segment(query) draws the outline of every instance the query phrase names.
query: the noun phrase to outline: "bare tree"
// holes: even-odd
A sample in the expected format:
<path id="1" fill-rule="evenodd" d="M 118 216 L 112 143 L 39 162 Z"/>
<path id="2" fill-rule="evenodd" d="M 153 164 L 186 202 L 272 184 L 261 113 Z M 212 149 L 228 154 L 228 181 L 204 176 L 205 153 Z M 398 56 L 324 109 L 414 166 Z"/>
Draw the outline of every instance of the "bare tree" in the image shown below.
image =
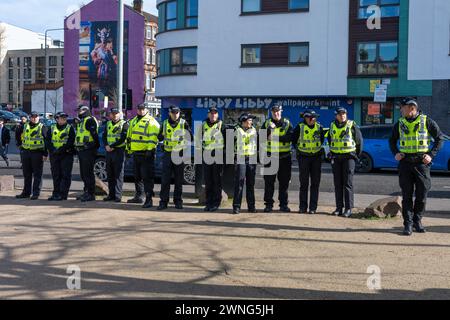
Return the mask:
<path id="1" fill-rule="evenodd" d="M 0 59 L 2 58 L 4 53 L 3 50 L 6 46 L 6 31 L 5 27 L 4 27 L 0 25 Z"/>
<path id="2" fill-rule="evenodd" d="M 118 106 L 118 101 L 119 103 L 118 96 L 118 92 L 117 88 L 113 87 L 109 92 L 109 101 L 112 102 L 113 106 Z"/>
<path id="3" fill-rule="evenodd" d="M 78 104 L 79 105 L 84 103 L 82 102 L 88 100 L 89 96 L 88 91 L 84 89 L 80 88 L 78 92 L 77 102 Z"/>
<path id="4" fill-rule="evenodd" d="M 58 89 L 53 92 L 55 93 L 49 96 L 49 101 L 54 110 L 54 116 L 57 112 L 57 110 L 59 98 L 59 91 Z"/>

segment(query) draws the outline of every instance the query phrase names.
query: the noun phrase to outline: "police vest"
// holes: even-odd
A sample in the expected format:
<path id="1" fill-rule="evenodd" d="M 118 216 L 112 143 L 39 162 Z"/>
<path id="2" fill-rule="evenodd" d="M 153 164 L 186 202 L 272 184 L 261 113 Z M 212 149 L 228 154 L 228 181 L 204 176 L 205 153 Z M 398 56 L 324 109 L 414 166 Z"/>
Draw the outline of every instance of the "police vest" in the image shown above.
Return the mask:
<path id="1" fill-rule="evenodd" d="M 169 124 L 169 120 L 165 120 L 163 124 L 164 146 L 164 151 L 169 152 L 175 151 L 177 152 L 183 150 L 187 144 L 185 133 L 185 120 L 181 118 L 176 127 L 174 128 Z"/>
<path id="2" fill-rule="evenodd" d="M 331 125 L 329 135 L 330 133 L 331 140 L 330 147 L 330 151 L 336 154 L 344 154 L 354 152 L 356 151 L 356 143 L 353 136 L 352 129 L 355 122 L 348 120 L 345 126 L 338 128 L 334 121 Z"/>
<path id="3" fill-rule="evenodd" d="M 429 152 L 430 146 L 430 142 L 431 138 L 426 125 L 427 120 L 427 116 L 423 115 L 419 115 L 415 121 L 411 122 L 407 121 L 404 117 L 399 120 L 400 142 L 400 152 L 409 154 L 420 153 L 425 153 Z"/>
<path id="4" fill-rule="evenodd" d="M 67 144 L 69 137 L 70 129 L 70 125 L 66 124 L 66 125 L 61 131 L 55 123 L 51 128 L 51 138 L 52 144 L 54 148 L 58 149 Z"/>
<path id="5" fill-rule="evenodd" d="M 322 145 L 321 138 L 320 125 L 316 122 L 313 129 L 309 128 L 304 122 L 299 125 L 300 129 L 300 134 L 297 143 L 297 148 L 300 152 L 308 154 L 315 154 L 321 151 Z"/>
<path id="6" fill-rule="evenodd" d="M 252 156 L 256 155 L 257 151 L 257 132 L 255 128 L 251 128 L 246 131 L 243 128 L 239 127 L 236 129 L 237 133 L 236 154 L 239 156 Z"/>
<path id="7" fill-rule="evenodd" d="M 267 146 L 263 145 L 264 151 L 272 153 L 285 153 L 291 151 L 291 142 L 279 142 L 280 137 L 286 135 L 290 124 L 289 120 L 283 119 L 284 123 L 281 127 L 277 127 L 271 131 L 272 140 L 267 141 Z M 269 128 L 271 123 L 273 122 L 271 118 L 265 122 L 265 128 Z"/>
<path id="8" fill-rule="evenodd" d="M 86 124 L 89 119 L 94 119 L 97 124 L 97 121 L 95 117 L 90 116 L 83 119 L 83 120 L 77 127 L 76 137 L 75 144 L 76 147 L 84 147 L 87 143 L 91 143 L 95 141 L 92 135 L 88 129 L 87 131 Z M 98 131 L 98 127 L 97 125 L 97 129 Z"/>
<path id="9" fill-rule="evenodd" d="M 24 127 L 24 130 L 22 144 L 23 149 L 28 150 L 34 151 L 43 150 L 45 149 L 44 144 L 44 138 L 42 132 L 43 125 L 44 124 L 40 123 L 33 128 L 27 123 Z"/>
<path id="10" fill-rule="evenodd" d="M 151 151 L 156 149 L 158 142 L 158 135 L 160 127 L 159 123 L 151 116 L 148 114 L 141 118 L 136 116 L 130 123 L 129 128 L 127 134 L 127 143 L 126 147 L 129 152 L 134 153 L 134 152 Z"/>
<path id="11" fill-rule="evenodd" d="M 209 126 L 206 120 L 203 124 L 203 146 L 204 150 L 212 151 L 213 150 L 223 150 L 224 148 L 224 138 L 222 132 L 221 133 L 222 127 L 222 121 L 219 121 L 212 126 Z"/>
<path id="12" fill-rule="evenodd" d="M 107 144 L 110 146 L 114 144 L 121 139 L 123 126 L 126 122 L 123 120 L 119 120 L 115 125 L 112 121 L 108 121 L 106 126 L 107 130 Z M 115 148 L 121 148 L 125 146 L 125 140 L 122 144 L 115 146 Z"/>

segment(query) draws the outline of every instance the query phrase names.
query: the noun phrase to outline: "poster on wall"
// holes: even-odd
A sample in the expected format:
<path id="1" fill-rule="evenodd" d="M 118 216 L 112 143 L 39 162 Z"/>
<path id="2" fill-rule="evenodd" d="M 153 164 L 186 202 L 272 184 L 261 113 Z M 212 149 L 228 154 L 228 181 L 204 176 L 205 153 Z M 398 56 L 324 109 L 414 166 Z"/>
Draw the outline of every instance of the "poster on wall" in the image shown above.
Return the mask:
<path id="1" fill-rule="evenodd" d="M 118 63 L 117 22 L 112 21 L 95 21 L 89 22 L 85 21 L 81 23 L 79 42 L 79 59 L 80 99 L 84 104 L 89 105 L 91 96 L 99 90 L 103 96 L 109 97 L 110 105 L 115 105 L 117 100 L 117 81 Z M 125 22 L 124 35 L 124 88 L 128 88 L 128 22 Z"/>
<path id="2" fill-rule="evenodd" d="M 381 114 L 381 108 L 380 104 L 368 104 L 368 113 L 366 113 L 370 116 L 373 116 Z"/>

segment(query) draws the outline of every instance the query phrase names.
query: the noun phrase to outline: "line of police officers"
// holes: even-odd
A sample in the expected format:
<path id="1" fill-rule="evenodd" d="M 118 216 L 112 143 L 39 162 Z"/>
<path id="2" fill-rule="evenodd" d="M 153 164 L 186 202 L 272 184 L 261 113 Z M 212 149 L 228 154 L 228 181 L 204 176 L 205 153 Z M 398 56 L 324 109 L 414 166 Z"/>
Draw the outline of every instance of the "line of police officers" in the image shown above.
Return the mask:
<path id="1" fill-rule="evenodd" d="M 262 129 L 266 129 L 267 135 L 262 140 L 253 124 L 254 115 L 245 113 L 240 116 L 232 145 L 234 149 L 234 185 L 233 214 L 240 214 L 244 187 L 246 186 L 247 210 L 252 213 L 257 213 L 254 188 L 260 145 L 266 158 L 263 169 L 269 169 L 274 159 L 278 164 L 273 172 L 264 175 L 265 187 L 264 198 L 266 214 L 273 212 L 275 184 L 277 178 L 279 183 L 278 201 L 281 212 L 290 212 L 288 196 L 292 165 L 291 144 L 295 144 L 300 174 L 300 201 L 299 212 L 313 214 L 317 212 L 324 141 L 328 141 L 335 187 L 336 209 L 333 214 L 337 216 L 351 217 L 354 204 L 353 178 L 356 164 L 362 152 L 363 138 L 357 125 L 347 118 L 347 109 L 338 107 L 335 112 L 336 117 L 327 133 L 317 120 L 319 116 L 314 110 L 308 110 L 302 114 L 303 120 L 294 130 L 290 121 L 282 116 L 282 107 L 277 105 L 271 109 L 271 117 L 263 124 Z M 136 117 L 128 123 L 122 119 L 119 109 L 112 109 L 103 136 L 103 142 L 105 146 L 109 194 L 103 201 L 121 202 L 125 160 L 127 155 L 133 155 L 135 182 L 135 195 L 128 203 L 143 204 L 143 208 L 153 208 L 155 159 L 158 142 L 163 140 L 162 179 L 159 205 L 156 210 L 164 210 L 168 208 L 171 180 L 173 176 L 175 185 L 173 200 L 176 209 L 183 209 L 182 195 L 184 167 L 184 155 L 192 138 L 192 133 L 188 123 L 180 117 L 180 109 L 173 105 L 169 110 L 169 118 L 160 125 L 148 112 L 146 105 L 138 105 Z M 24 190 L 17 198 L 38 199 L 41 189 L 43 165 L 49 152 L 54 188 L 50 201 L 66 201 L 70 188 L 74 154 L 78 154 L 81 178 L 84 183 L 84 193 L 78 199 L 84 202 L 95 201 L 95 184 L 94 165 L 99 145 L 98 124 L 87 106 L 79 106 L 78 113 L 80 122 L 75 129 L 67 123 L 67 114 L 59 112 L 56 116 L 57 123 L 46 129 L 39 121 L 39 116 L 35 111 L 31 115 L 31 120 L 19 129 L 24 179 Z M 402 117 L 395 126 L 390 141 L 391 150 L 399 162 L 400 185 L 403 195 L 404 235 L 412 235 L 413 228 L 418 232 L 426 232 L 421 222 L 424 214 L 427 194 L 431 187 L 430 168 L 433 159 L 442 146 L 442 134 L 435 122 L 421 113 L 417 101 L 413 99 L 406 99 L 402 104 Z M 212 212 L 219 210 L 222 198 L 222 179 L 227 133 L 215 107 L 209 109 L 208 117 L 202 124 L 202 151 L 210 155 L 214 161 L 203 160 L 206 197 L 205 211 Z M 417 197 L 413 203 L 413 194 Z"/>

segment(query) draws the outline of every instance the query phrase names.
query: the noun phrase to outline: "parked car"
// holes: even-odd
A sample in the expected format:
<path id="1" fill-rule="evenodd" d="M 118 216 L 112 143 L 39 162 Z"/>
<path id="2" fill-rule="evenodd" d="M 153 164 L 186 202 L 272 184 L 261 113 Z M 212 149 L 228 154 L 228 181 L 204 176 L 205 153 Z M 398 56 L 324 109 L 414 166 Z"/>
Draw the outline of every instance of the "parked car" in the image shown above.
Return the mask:
<path id="1" fill-rule="evenodd" d="M 389 146 L 389 139 L 392 133 L 393 125 L 383 125 L 379 126 L 364 126 L 360 128 L 364 139 L 364 147 L 360 162 L 357 167 L 357 172 L 367 173 L 377 169 L 388 168 L 397 168 L 398 164 L 391 152 Z M 450 171 L 450 138 L 446 136 L 443 148 L 433 160 L 432 168 L 430 169 L 437 171 Z"/>
<path id="2" fill-rule="evenodd" d="M 96 176 L 103 181 L 107 181 L 106 160 L 106 152 L 105 147 L 102 140 L 102 137 L 105 127 L 104 125 L 99 128 L 100 145 L 94 167 L 94 171 Z M 184 183 L 188 185 L 195 185 L 195 164 L 185 164 L 183 179 L 184 177 Z M 162 174 L 162 160 L 163 152 L 161 148 L 162 143 L 159 143 L 156 154 L 155 163 L 155 178 L 161 178 Z M 134 178 L 133 159 L 131 156 L 130 158 L 126 158 L 124 173 L 125 178 Z"/>
<path id="3" fill-rule="evenodd" d="M 24 116 L 28 118 L 29 118 L 29 116 L 26 112 L 19 110 L 16 110 L 12 111 L 13 114 L 20 118 Z"/>
<path id="4" fill-rule="evenodd" d="M 41 122 L 39 123 L 43 123 L 46 127 L 50 127 L 57 122 L 55 121 L 57 120 L 52 119 L 48 119 L 40 117 L 39 121 Z"/>
<path id="5" fill-rule="evenodd" d="M 0 110 L 0 117 L 3 117 L 6 121 L 6 122 L 14 125 L 20 123 L 20 118 L 11 112 L 4 110 Z"/>

